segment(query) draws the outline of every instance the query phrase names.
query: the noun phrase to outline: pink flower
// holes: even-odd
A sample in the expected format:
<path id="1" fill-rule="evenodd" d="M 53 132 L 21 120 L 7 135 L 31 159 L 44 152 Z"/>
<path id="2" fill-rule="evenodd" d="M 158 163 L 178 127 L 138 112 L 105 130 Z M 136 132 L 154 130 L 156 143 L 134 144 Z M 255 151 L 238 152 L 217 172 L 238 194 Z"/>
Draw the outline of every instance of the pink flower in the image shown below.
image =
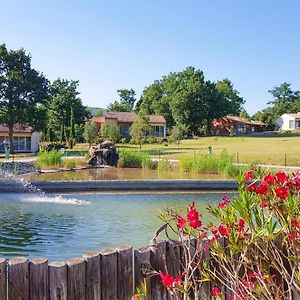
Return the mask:
<path id="1" fill-rule="evenodd" d="M 223 198 L 223 202 L 220 202 L 218 205 L 219 208 L 222 209 L 226 208 L 229 204 L 229 200 L 227 196 L 224 196 Z"/>
<path id="2" fill-rule="evenodd" d="M 251 192 L 255 192 L 257 187 L 255 182 L 253 183 L 248 186 L 248 191 Z"/>
<path id="3" fill-rule="evenodd" d="M 185 227 L 186 221 L 185 219 L 179 216 L 178 218 L 177 216 L 176 222 L 177 226 L 179 229 L 183 229 Z"/>
<path id="4" fill-rule="evenodd" d="M 247 182 L 252 181 L 253 173 L 252 171 L 248 171 L 245 175 L 245 181 Z"/>
<path id="5" fill-rule="evenodd" d="M 283 200 L 285 200 L 287 197 L 288 196 L 288 192 L 286 188 L 284 187 L 279 187 L 275 189 L 276 196 L 282 199 Z"/>
<path id="6" fill-rule="evenodd" d="M 229 229 L 221 224 L 218 226 L 218 230 L 221 235 L 227 237 L 229 236 Z"/>
<path id="7" fill-rule="evenodd" d="M 217 287 L 213 287 L 212 289 L 212 293 L 211 291 L 213 297 L 216 297 L 220 295 L 221 293 L 219 288 Z"/>
<path id="8" fill-rule="evenodd" d="M 196 229 L 202 225 L 202 223 L 199 218 L 199 214 L 196 210 L 195 207 L 195 203 L 193 202 L 187 214 L 187 216 L 190 226 Z"/>
<path id="9" fill-rule="evenodd" d="M 202 222 L 198 219 L 193 219 L 189 221 L 190 226 L 196 229 L 202 225 Z"/>

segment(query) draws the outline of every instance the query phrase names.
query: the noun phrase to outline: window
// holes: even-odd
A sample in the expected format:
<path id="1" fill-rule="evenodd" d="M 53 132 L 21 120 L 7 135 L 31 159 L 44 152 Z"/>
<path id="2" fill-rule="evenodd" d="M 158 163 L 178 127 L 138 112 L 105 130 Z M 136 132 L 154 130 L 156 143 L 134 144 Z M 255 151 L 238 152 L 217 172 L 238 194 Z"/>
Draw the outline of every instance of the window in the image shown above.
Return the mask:
<path id="1" fill-rule="evenodd" d="M 289 120 L 289 129 L 294 129 L 294 120 Z"/>
<path id="2" fill-rule="evenodd" d="M 300 120 L 296 120 L 295 123 L 295 128 L 300 128 Z"/>

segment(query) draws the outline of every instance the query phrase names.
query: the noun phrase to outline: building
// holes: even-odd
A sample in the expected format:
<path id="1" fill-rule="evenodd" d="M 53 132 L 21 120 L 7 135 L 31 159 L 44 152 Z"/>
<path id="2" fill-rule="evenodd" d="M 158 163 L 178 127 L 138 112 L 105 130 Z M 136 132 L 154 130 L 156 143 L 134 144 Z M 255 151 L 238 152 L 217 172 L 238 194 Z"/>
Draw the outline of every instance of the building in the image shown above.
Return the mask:
<path id="1" fill-rule="evenodd" d="M 27 126 L 23 126 L 16 124 L 14 127 L 13 140 L 14 138 L 14 148 L 15 152 L 37 152 L 39 148 L 39 136 L 38 132 L 34 131 L 32 127 Z M 0 152 L 4 152 L 5 150 L 4 143 L 3 143 L 6 139 L 7 143 L 9 139 L 8 136 L 8 128 L 0 123 Z"/>
<path id="2" fill-rule="evenodd" d="M 101 117 L 94 116 L 89 120 L 96 123 L 100 130 L 104 125 L 115 125 L 119 126 L 120 130 L 120 136 L 128 138 L 130 137 L 130 127 L 136 119 L 137 116 L 135 112 L 107 112 Z M 161 115 L 149 115 L 149 122 L 152 127 L 151 136 L 160 137 L 166 137 L 166 122 L 165 118 Z"/>
<path id="3" fill-rule="evenodd" d="M 300 130 L 300 112 L 296 112 L 298 113 L 286 113 L 279 117 L 275 122 L 275 130 Z"/>
<path id="4" fill-rule="evenodd" d="M 247 120 L 247 119 L 242 118 L 234 116 L 226 116 L 221 118 L 213 120 L 211 130 L 212 134 L 219 135 L 228 135 L 232 130 L 232 133 L 237 134 L 246 134 L 258 132 L 262 132 L 266 130 L 266 124 L 260 121 Z"/>

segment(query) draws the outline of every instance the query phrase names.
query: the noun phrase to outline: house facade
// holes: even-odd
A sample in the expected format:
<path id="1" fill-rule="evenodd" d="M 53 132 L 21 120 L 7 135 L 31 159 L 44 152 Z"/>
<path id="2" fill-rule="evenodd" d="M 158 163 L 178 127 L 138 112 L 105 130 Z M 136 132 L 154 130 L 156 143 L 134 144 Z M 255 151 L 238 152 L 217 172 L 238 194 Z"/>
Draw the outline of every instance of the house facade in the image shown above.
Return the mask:
<path id="1" fill-rule="evenodd" d="M 14 148 L 15 152 L 37 152 L 39 149 L 39 136 L 38 132 L 34 131 L 32 127 L 17 125 L 15 125 L 14 128 L 13 138 Z M 0 124 L 0 152 L 5 152 L 5 147 L 4 143 L 9 141 L 8 134 L 8 128 L 4 125 Z"/>
<path id="2" fill-rule="evenodd" d="M 134 112 L 106 112 L 102 117 L 98 117 L 94 116 L 89 121 L 95 122 L 100 130 L 104 125 L 117 125 L 120 129 L 120 136 L 128 138 L 130 137 L 130 128 L 133 123 L 137 118 L 137 114 Z M 149 122 L 152 128 L 150 135 L 156 137 L 166 137 L 166 122 L 165 118 L 161 115 L 149 115 Z"/>
<path id="3" fill-rule="evenodd" d="M 300 112 L 296 112 L 298 113 L 286 113 L 279 117 L 275 122 L 275 130 L 300 130 Z"/>
<path id="4" fill-rule="evenodd" d="M 257 121 L 249 120 L 235 116 L 226 116 L 221 118 L 213 120 L 212 123 L 211 129 L 211 133 L 215 135 L 228 135 L 231 131 L 231 129 L 234 134 L 242 134 L 240 135 L 258 132 L 262 132 L 266 130 L 266 124 L 260 121 Z"/>

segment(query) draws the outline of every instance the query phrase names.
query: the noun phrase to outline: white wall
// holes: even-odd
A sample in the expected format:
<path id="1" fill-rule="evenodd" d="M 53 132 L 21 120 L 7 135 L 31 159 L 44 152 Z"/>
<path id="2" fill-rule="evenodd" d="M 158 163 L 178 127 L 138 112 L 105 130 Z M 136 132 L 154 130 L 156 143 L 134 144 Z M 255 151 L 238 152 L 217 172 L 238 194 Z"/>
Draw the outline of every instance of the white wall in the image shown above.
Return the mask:
<path id="1" fill-rule="evenodd" d="M 275 122 L 275 129 L 278 130 L 294 130 L 295 128 L 295 118 L 290 116 L 287 114 L 283 114 L 282 116 L 278 118 Z M 290 127 L 290 121 L 294 121 L 292 123 L 292 127 Z"/>
<path id="2" fill-rule="evenodd" d="M 37 152 L 39 149 L 39 136 L 38 131 L 37 133 L 36 131 L 32 133 L 31 140 L 31 151 L 33 152 Z"/>

